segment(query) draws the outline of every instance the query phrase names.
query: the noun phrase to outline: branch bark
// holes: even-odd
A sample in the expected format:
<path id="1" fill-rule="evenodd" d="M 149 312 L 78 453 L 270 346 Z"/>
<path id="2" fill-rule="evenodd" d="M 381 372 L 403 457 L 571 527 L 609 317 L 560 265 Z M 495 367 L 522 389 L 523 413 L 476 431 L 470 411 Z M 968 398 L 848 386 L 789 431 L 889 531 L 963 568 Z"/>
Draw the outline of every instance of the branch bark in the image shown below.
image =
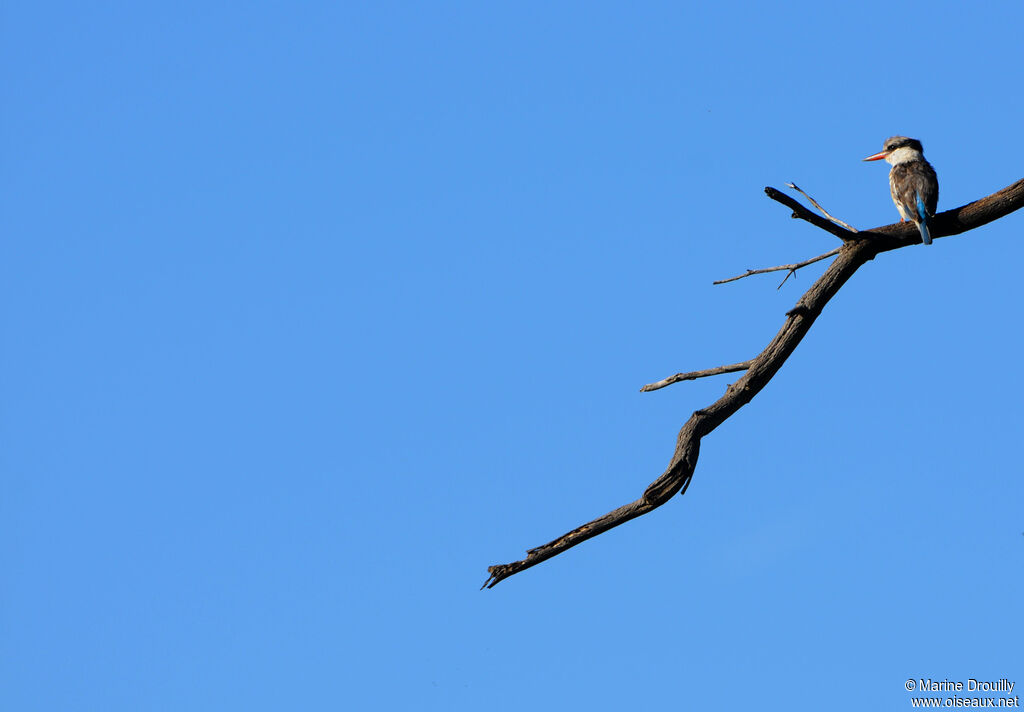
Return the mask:
<path id="1" fill-rule="evenodd" d="M 809 330 L 828 302 L 861 266 L 881 253 L 919 243 L 918 229 L 911 223 L 885 225 L 869 231 L 853 233 L 812 213 L 790 197 L 768 186 L 765 191 L 768 196 L 793 210 L 793 214 L 842 239 L 844 243 L 836 258 L 789 312 L 780 330 L 759 355 L 750 362 L 745 374 L 728 388 L 723 396 L 705 408 L 695 411 L 679 432 L 674 453 L 665 472 L 649 485 L 640 498 L 536 548 L 528 550 L 526 559 L 488 567 L 489 576 L 482 587 L 491 588 L 504 579 L 553 557 L 589 539 L 659 507 L 677 493 L 685 493 L 695 471 L 701 440 L 757 395 L 778 371 Z M 939 214 L 929 224 L 934 239 L 955 235 L 974 229 L 1024 207 L 1024 183 L 1023 179 L 998 192 L 974 202 Z"/>

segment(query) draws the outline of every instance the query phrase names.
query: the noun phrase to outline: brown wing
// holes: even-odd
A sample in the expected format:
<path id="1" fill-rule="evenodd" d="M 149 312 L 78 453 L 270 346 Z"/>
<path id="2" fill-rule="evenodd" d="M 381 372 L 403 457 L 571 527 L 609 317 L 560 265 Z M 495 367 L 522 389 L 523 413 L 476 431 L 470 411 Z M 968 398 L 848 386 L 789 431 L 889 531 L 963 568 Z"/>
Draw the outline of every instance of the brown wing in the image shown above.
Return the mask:
<path id="1" fill-rule="evenodd" d="M 914 161 L 907 163 L 903 163 L 893 166 L 891 174 L 891 190 L 893 198 L 904 217 L 917 216 L 917 198 L 919 194 L 925 205 L 925 209 L 929 216 L 933 216 L 937 208 L 938 192 L 937 176 L 931 165 L 925 161 Z"/>

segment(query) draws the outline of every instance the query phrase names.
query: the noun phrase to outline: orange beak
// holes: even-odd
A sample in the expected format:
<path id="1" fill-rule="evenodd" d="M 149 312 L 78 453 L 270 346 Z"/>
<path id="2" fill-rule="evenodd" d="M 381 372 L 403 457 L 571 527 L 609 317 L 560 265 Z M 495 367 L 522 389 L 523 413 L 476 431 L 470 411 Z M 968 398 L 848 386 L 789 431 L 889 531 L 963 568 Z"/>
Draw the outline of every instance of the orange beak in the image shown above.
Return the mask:
<path id="1" fill-rule="evenodd" d="M 863 159 L 863 161 L 875 161 L 884 159 L 890 153 L 886 151 L 882 151 Z"/>

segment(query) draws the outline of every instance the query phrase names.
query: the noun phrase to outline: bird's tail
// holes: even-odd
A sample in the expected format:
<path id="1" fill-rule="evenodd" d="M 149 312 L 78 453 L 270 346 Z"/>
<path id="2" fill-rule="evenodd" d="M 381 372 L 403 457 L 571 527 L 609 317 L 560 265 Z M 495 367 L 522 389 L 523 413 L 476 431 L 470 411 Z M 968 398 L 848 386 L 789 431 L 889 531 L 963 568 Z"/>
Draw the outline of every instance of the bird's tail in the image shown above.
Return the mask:
<path id="1" fill-rule="evenodd" d="M 918 193 L 917 198 L 917 209 L 919 220 L 915 221 L 921 235 L 923 244 L 929 245 L 933 242 L 927 225 L 927 210 L 921 197 Z"/>

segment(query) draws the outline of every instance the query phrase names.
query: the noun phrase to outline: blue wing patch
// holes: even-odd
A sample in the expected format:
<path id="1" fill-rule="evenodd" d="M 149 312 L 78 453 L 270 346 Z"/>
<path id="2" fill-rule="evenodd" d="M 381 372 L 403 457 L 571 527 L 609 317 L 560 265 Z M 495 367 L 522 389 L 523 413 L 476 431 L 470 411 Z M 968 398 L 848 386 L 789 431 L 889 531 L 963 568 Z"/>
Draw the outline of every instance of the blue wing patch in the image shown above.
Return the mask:
<path id="1" fill-rule="evenodd" d="M 916 221 L 921 235 L 923 244 L 929 245 L 932 241 L 927 225 L 927 212 L 924 201 L 919 192 L 916 195 L 916 204 L 919 221 Z"/>

